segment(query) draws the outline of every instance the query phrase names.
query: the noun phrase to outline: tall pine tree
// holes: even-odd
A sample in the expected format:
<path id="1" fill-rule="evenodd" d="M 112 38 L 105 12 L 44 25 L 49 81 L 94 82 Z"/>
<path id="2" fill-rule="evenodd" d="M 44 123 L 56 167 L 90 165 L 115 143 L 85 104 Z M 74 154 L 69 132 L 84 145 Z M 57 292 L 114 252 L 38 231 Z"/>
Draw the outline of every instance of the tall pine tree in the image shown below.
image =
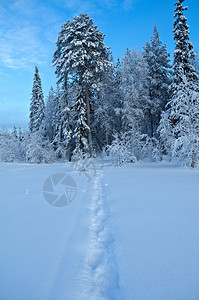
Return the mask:
<path id="1" fill-rule="evenodd" d="M 173 80 L 174 78 L 174 86 L 173 84 L 174 94 L 178 89 L 178 84 L 183 81 L 182 75 L 185 75 L 188 81 L 197 81 L 197 76 L 195 68 L 191 62 L 195 57 L 195 52 L 193 49 L 193 45 L 189 39 L 189 27 L 187 23 L 187 19 L 184 15 L 184 11 L 185 11 L 189 8 L 183 5 L 184 0 L 179 0 L 173 5 L 177 5 L 174 12 L 174 29 L 173 29 L 175 44 L 174 59 L 173 63 L 174 75 Z"/>
<path id="2" fill-rule="evenodd" d="M 32 95 L 30 105 L 30 114 L 29 119 L 30 117 L 29 126 L 30 132 L 34 133 L 39 131 L 41 128 L 42 124 L 44 120 L 45 107 L 44 104 L 44 98 L 42 89 L 41 80 L 39 75 L 39 71 L 37 67 L 35 67 L 35 72 L 34 76 L 33 81 Z"/>
<path id="3" fill-rule="evenodd" d="M 87 130 L 88 142 L 90 155 L 92 155 L 92 141 L 90 115 L 90 98 L 92 89 L 99 87 L 99 84 L 101 76 L 104 71 L 109 64 L 107 47 L 104 44 L 104 35 L 94 26 L 91 18 L 86 14 L 81 14 L 75 17 L 73 21 L 68 21 L 62 25 L 62 30 L 60 31 L 57 43 L 57 49 L 54 54 L 53 65 L 56 66 L 56 73 L 60 83 L 61 81 L 66 92 L 69 81 L 75 83 L 73 84 L 81 85 L 83 100 L 86 106 L 84 104 L 81 108 L 86 110 L 87 118 L 87 123 L 83 131 Z M 78 105 L 75 107 L 79 107 L 79 97 L 76 98 Z"/>

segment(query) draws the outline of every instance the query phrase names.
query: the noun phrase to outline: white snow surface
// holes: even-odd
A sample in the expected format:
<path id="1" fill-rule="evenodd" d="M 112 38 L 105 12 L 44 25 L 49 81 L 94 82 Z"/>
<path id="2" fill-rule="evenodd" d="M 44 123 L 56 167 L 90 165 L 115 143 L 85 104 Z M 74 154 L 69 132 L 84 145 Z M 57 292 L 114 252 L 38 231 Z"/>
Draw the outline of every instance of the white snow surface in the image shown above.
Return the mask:
<path id="1" fill-rule="evenodd" d="M 99 161 L 95 163 L 96 172 L 85 173 L 74 170 L 72 163 L 63 164 L 41 165 L 0 164 L 0 173 L 0 300 L 85 300 L 117 299 L 128 300 L 194 300 L 199 299 L 199 171 L 182 168 L 170 163 L 149 164 L 143 163 L 130 164 L 124 167 L 111 167 L 107 161 L 104 165 Z M 71 176 L 77 184 L 77 193 L 74 201 L 65 207 L 55 207 L 46 202 L 42 194 L 42 187 L 47 177 L 60 172 Z"/>

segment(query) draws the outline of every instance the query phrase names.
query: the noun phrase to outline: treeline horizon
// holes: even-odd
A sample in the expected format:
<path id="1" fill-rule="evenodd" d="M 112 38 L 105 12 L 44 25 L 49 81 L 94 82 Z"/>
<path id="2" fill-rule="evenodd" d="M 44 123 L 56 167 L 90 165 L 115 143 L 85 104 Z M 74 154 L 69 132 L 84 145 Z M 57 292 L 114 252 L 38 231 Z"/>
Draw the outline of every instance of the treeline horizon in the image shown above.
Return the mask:
<path id="1" fill-rule="evenodd" d="M 61 158 L 70 161 L 94 157 L 100 152 L 104 151 L 113 158 L 114 164 L 120 164 L 142 160 L 160 161 L 165 156 L 172 158 L 178 158 L 181 163 L 194 168 L 198 166 L 199 156 L 199 101 L 198 60 L 192 44 L 189 40 L 189 28 L 184 12 L 188 9 L 183 4 L 184 0 L 179 0 L 175 3 L 174 26 L 173 32 L 175 43 L 175 50 L 173 54 L 173 63 L 171 64 L 170 55 L 167 51 L 166 46 L 160 39 L 156 24 L 154 28 L 153 35 L 141 51 L 134 49 L 128 49 L 122 58 L 114 62 L 110 48 L 104 45 L 104 34 L 93 24 L 93 20 L 86 14 L 81 14 L 63 24 L 56 43 L 57 48 L 53 56 L 53 64 L 57 78 L 57 84 L 56 89 L 51 87 L 45 103 L 39 71 L 36 66 L 35 70 L 30 106 L 29 129 L 25 132 L 15 127 L 11 133 L 1 130 L 0 135 L 0 156 L 2 161 L 11 161 L 20 160 L 39 163 L 52 161 Z M 5 143 L 9 143 L 15 145 L 10 155 L 6 155 L 5 148 L 13 148 Z"/>

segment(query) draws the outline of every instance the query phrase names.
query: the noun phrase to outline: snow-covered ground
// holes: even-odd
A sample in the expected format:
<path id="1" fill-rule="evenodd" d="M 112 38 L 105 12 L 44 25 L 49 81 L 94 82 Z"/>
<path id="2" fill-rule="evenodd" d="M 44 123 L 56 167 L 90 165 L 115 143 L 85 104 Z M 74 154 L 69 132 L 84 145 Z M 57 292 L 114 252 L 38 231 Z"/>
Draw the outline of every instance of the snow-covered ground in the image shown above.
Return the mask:
<path id="1" fill-rule="evenodd" d="M 72 164 L 35 165 L 0 164 L 0 300 L 85 300 L 89 299 L 156 300 L 194 300 L 199 299 L 199 172 L 164 163 L 158 164 L 134 164 L 124 167 L 112 167 L 107 164 L 102 166 L 98 161 L 96 165 L 96 172 L 80 173 L 74 170 Z M 44 183 L 49 176 L 62 173 L 73 178 L 77 186 L 77 192 L 73 201 L 64 207 L 55 207 L 57 202 L 52 202 L 51 206 L 44 198 L 42 191 Z M 61 191 L 55 190 L 58 194 L 63 192 L 63 185 Z"/>

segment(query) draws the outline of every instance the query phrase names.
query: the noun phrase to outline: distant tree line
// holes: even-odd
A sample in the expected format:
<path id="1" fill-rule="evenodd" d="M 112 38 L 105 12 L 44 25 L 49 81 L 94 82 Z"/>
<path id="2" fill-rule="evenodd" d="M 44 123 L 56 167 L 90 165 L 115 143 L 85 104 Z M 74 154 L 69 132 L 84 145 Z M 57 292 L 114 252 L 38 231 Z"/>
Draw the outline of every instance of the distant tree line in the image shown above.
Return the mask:
<path id="1" fill-rule="evenodd" d="M 184 0 L 179 0 L 175 3 L 174 26 L 173 32 L 175 43 L 174 60 L 172 65 L 165 45 L 161 42 L 156 24 L 150 42 L 147 42 L 142 51 L 127 49 L 124 57 L 115 64 L 109 48 L 104 45 L 104 36 L 93 23 L 92 19 L 86 14 L 81 14 L 63 24 L 56 44 L 57 48 L 53 56 L 53 64 L 57 78 L 57 85 L 55 89 L 51 87 L 45 103 L 39 71 L 35 66 L 35 70 L 30 107 L 30 115 L 29 130 L 23 132 L 14 128 L 11 134 L 4 130 L 0 130 L 0 157 L 2 161 L 12 161 L 21 160 L 33 163 L 52 162 L 59 158 L 68 161 L 94 157 L 103 151 L 113 159 L 114 164 L 119 164 L 141 160 L 161 161 L 165 155 L 170 159 L 175 158 L 186 166 L 197 167 L 199 160 L 199 96 L 198 61 L 192 44 L 189 40 L 189 28 L 184 12 L 188 8 L 183 5 Z"/>

